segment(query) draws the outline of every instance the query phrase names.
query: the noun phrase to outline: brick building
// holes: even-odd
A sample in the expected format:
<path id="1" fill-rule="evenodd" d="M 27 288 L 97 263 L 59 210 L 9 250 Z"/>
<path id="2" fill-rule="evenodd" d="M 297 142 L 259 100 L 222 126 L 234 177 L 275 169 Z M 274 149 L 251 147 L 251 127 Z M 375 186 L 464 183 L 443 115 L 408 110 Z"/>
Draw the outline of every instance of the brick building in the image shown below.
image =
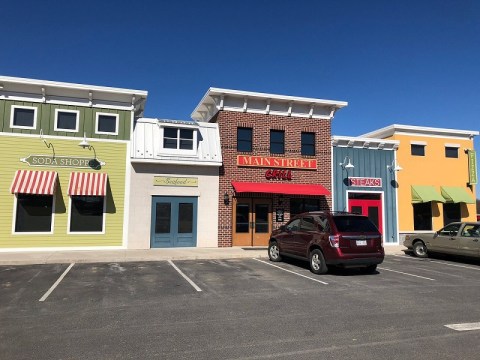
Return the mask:
<path id="1" fill-rule="evenodd" d="M 214 88 L 210 88 L 191 115 L 196 121 L 217 123 L 219 128 L 223 162 L 219 175 L 219 218 L 218 247 L 241 246 L 256 246 L 267 245 L 270 231 L 288 221 L 292 215 L 305 211 L 331 209 L 332 176 L 331 171 L 331 122 L 337 109 L 347 106 L 346 102 L 287 96 Z"/>

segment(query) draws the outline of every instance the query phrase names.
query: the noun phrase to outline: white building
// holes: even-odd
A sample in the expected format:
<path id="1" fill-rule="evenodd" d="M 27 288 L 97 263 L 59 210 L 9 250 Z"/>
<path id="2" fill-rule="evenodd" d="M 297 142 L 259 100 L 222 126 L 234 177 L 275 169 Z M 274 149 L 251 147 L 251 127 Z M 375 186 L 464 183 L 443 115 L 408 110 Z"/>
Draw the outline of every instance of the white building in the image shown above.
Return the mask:
<path id="1" fill-rule="evenodd" d="M 199 123 L 191 121 L 179 121 L 142 118 L 136 122 L 132 138 L 131 159 L 128 249 L 143 249 L 161 247 L 218 247 L 218 217 L 219 169 L 222 164 L 219 130 L 216 123 Z"/>

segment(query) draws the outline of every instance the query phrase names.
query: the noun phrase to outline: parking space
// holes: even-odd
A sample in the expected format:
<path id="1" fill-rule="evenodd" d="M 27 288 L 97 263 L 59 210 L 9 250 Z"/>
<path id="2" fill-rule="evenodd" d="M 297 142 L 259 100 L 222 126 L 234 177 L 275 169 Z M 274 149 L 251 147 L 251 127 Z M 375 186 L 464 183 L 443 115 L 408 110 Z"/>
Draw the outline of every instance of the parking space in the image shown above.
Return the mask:
<path id="1" fill-rule="evenodd" d="M 11 306 L 34 302 L 38 301 L 43 295 L 54 283 L 68 266 L 68 264 L 56 264 L 52 265 L 9 266 L 0 266 L 0 308 L 5 308 Z"/>
<path id="2" fill-rule="evenodd" d="M 110 302 L 116 305 L 131 303 L 136 300 L 144 301 L 150 299 L 155 299 L 165 297 L 173 297 L 186 294 L 194 294 L 194 290 L 167 261 L 157 262 L 115 263 L 101 264 L 76 264 L 62 282 L 49 297 L 49 301 L 73 302 L 77 303 L 82 301 L 91 302 L 102 302 L 108 306 Z"/>

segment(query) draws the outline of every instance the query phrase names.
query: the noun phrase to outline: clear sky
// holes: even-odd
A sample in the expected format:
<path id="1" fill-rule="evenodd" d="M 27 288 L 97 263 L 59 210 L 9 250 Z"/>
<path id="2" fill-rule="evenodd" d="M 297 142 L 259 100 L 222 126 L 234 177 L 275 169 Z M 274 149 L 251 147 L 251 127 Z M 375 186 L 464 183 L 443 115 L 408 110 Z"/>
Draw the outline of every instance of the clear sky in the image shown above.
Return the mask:
<path id="1" fill-rule="evenodd" d="M 0 12 L 2 37 L 0 48 L 0 75 L 148 90 L 149 94 L 144 116 L 186 120 L 210 86 L 249 91 L 347 101 L 348 107 L 338 111 L 333 122 L 333 135 L 355 136 L 395 123 L 399 124 L 473 130 L 480 130 L 480 0 L 409 1 L 365 0 L 294 0 L 190 1 L 184 0 L 122 1 L 29 1 L 17 0 L 2 3 Z M 480 140 L 477 136 L 474 147 L 480 151 Z"/>

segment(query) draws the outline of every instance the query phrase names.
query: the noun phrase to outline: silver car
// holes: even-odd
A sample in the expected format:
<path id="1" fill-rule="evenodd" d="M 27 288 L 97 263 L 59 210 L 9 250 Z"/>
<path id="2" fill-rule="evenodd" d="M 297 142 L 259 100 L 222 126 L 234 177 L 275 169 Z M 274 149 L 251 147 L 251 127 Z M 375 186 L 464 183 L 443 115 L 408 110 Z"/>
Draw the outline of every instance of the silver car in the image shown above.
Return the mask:
<path id="1" fill-rule="evenodd" d="M 417 257 L 424 258 L 428 256 L 428 252 L 474 257 L 480 257 L 480 222 L 455 222 L 449 224 L 435 233 L 414 233 L 406 235 L 403 245 L 412 250 Z"/>

